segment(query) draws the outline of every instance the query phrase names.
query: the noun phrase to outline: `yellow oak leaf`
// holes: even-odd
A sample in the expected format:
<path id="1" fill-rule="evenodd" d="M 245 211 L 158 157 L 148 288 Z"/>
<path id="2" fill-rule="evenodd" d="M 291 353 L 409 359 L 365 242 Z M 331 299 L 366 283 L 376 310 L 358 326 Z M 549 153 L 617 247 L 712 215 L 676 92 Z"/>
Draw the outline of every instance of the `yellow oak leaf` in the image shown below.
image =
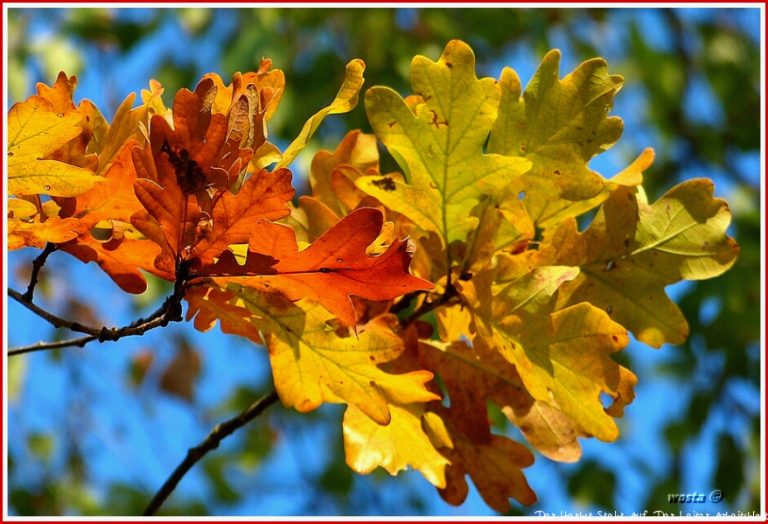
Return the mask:
<path id="1" fill-rule="evenodd" d="M 389 403 L 406 404 L 435 400 L 439 398 L 423 386 L 432 379 L 432 373 L 422 370 L 393 375 L 377 367 L 398 357 L 403 352 L 403 341 L 389 329 L 377 324 L 360 327 L 358 335 L 340 336 L 332 322 L 334 316 L 318 303 L 305 300 L 294 303 L 277 294 L 264 293 L 236 285 L 230 285 L 228 290 L 236 295 L 238 306 L 247 308 L 251 313 L 250 321 L 262 332 L 269 351 L 275 386 L 283 404 L 303 412 L 312 411 L 324 402 L 347 403 L 355 406 L 378 424 L 387 424 L 391 420 Z M 209 319 L 202 324 L 212 325 Z"/>
<path id="2" fill-rule="evenodd" d="M 517 316 L 508 317 L 503 308 L 491 323 L 494 328 L 493 334 L 477 340 L 494 345 L 508 361 L 515 365 L 527 390 L 535 399 L 555 404 L 578 423 L 587 433 L 605 441 L 615 440 L 618 436 L 618 429 L 612 418 L 606 414 L 600 401 L 600 392 L 616 395 L 619 379 L 619 366 L 610 358 L 610 354 L 626 346 L 628 339 L 625 329 L 611 320 L 605 312 L 587 303 L 581 303 L 548 315 L 531 316 L 521 324 Z M 504 306 L 502 296 L 496 299 Z"/>
<path id="3" fill-rule="evenodd" d="M 608 148 L 620 138 L 623 128 L 622 119 L 607 116 L 616 94 L 624 83 L 622 77 L 608 74 L 606 61 L 598 57 L 583 63 L 563 79 L 559 78 L 560 51 L 552 50 L 545 57 L 521 97 L 521 83 L 516 73 L 508 67 L 503 70 L 500 81 L 501 95 L 498 118 L 495 122 L 488 145 L 489 152 L 507 155 L 519 155 L 531 161 L 532 168 L 515 182 L 516 191 L 524 192 L 524 202 L 534 221 L 539 222 L 560 211 L 561 200 L 574 201 L 590 199 L 599 194 L 604 184 L 603 178 L 587 166 L 587 162 L 595 155 Z"/>
<path id="4" fill-rule="evenodd" d="M 359 59 L 353 59 L 346 66 L 344 80 L 336 96 L 330 105 L 322 109 L 309 118 L 298 135 L 283 153 L 276 167 L 287 167 L 307 144 L 327 115 L 347 113 L 357 106 L 359 92 L 364 82 L 363 73 L 365 69 L 365 63 Z"/>
<path id="5" fill-rule="evenodd" d="M 132 139 L 142 145 L 146 139 L 140 128 L 145 128 L 150 118 L 158 108 L 158 104 L 162 104 L 160 97 L 163 91 L 158 83 L 152 83 L 152 93 L 143 92 L 143 104 L 135 108 L 131 107 L 136 97 L 135 93 L 129 94 L 120 104 L 111 123 L 101 137 L 95 135 L 96 140 L 92 148 L 99 156 L 99 174 L 104 174 L 110 167 L 113 161 L 118 155 L 126 142 Z"/>
<path id="6" fill-rule="evenodd" d="M 343 421 L 344 446 L 347 464 L 357 473 L 368 474 L 380 465 L 393 476 L 411 466 L 420 472 L 430 483 L 440 488 L 445 487 L 445 468 L 450 462 L 437 451 L 424 428 L 425 424 L 434 423 L 434 418 L 428 420 L 424 418 L 424 406 L 420 404 L 400 405 L 390 404 L 391 422 L 386 425 L 381 425 L 372 420 L 361 411 L 352 405 L 347 407 Z"/>
<path id="7" fill-rule="evenodd" d="M 8 115 L 8 193 L 19 195 L 47 194 L 53 196 L 75 196 L 89 189 L 103 179 L 89 170 L 59 161 L 44 159 L 79 135 L 83 131 L 78 125 L 82 117 L 76 113 L 65 114 L 54 110 L 51 102 L 39 96 L 33 96 L 25 101 L 14 104 Z"/>
<path id="8" fill-rule="evenodd" d="M 643 172 L 651 166 L 654 158 L 654 150 L 647 147 L 631 164 L 611 178 L 604 181 L 602 190 L 593 197 L 588 199 L 572 201 L 563 199 L 550 202 L 547 207 L 545 215 L 539 218 L 537 225 L 542 229 L 554 228 L 567 218 L 579 216 L 596 208 L 608 199 L 611 193 L 620 187 L 634 188 L 641 185 L 643 180 Z"/>
<path id="9" fill-rule="evenodd" d="M 484 146 L 497 114 L 500 90 L 493 78 L 478 79 L 475 74 L 475 58 L 471 49 L 463 42 L 452 40 L 448 44 L 437 63 L 419 55 L 413 59 L 411 70 L 411 84 L 415 95 L 405 101 L 391 88 L 378 86 L 367 90 L 365 103 L 369 119 L 375 132 L 404 171 L 407 182 L 396 181 L 388 177 L 368 176 L 357 179 L 357 185 L 391 209 L 408 217 L 424 230 L 437 233 L 444 247 L 456 240 L 464 240 L 466 234 L 477 226 L 478 219 L 468 214 L 484 194 L 499 194 L 509 182 L 530 168 L 530 161 L 518 157 L 484 153 Z"/>
<path id="10" fill-rule="evenodd" d="M 95 133 L 106 125 L 106 121 L 93 103 L 87 100 L 81 101 L 79 105 L 75 105 L 73 97 L 77 82 L 75 75 L 69 77 L 62 71 L 58 75 L 54 84 L 50 87 L 40 81 L 37 85 L 37 95 L 50 102 L 55 113 L 67 116 L 76 115 L 80 117 L 77 126 L 81 129 L 81 133 L 49 155 L 46 159 L 59 161 L 96 172 L 98 168 L 98 158 L 88 148 Z"/>
<path id="11" fill-rule="evenodd" d="M 554 262 L 576 265 L 581 268 L 581 274 L 559 290 L 558 303 L 560 307 L 586 301 L 605 311 L 615 320 L 630 329 L 638 339 L 654 347 L 667 343 L 682 343 L 688 335 L 688 325 L 680 310 L 664 293 L 665 286 L 683 279 L 695 280 L 711 278 L 721 274 L 733 265 L 739 251 L 734 240 L 725 234 L 731 217 L 726 201 L 713 197 L 713 186 L 710 180 L 693 179 L 673 188 L 652 205 L 648 204 L 643 193 L 624 188 L 614 191 L 584 234 L 578 235 L 574 222 L 565 222 L 553 239 L 551 246 L 542 249 L 542 256 L 549 256 Z"/>
<path id="12" fill-rule="evenodd" d="M 587 303 L 580 303 L 561 310 L 554 310 L 555 292 L 578 276 L 578 268 L 566 267 L 541 267 L 508 284 L 493 286 L 490 300 L 486 289 L 473 290 L 473 286 L 488 286 L 479 278 L 462 286 L 462 291 L 473 310 L 476 334 L 472 342 L 481 351 L 497 351 L 509 362 L 514 365 L 526 389 L 534 399 L 554 406 L 571 418 L 583 429 L 584 433 L 605 441 L 615 440 L 618 436 L 618 429 L 613 419 L 605 411 L 600 401 L 600 393 L 606 393 L 615 398 L 619 396 L 620 366 L 611 359 L 610 354 L 624 347 L 628 342 L 626 330 L 611 320 L 605 312 Z"/>

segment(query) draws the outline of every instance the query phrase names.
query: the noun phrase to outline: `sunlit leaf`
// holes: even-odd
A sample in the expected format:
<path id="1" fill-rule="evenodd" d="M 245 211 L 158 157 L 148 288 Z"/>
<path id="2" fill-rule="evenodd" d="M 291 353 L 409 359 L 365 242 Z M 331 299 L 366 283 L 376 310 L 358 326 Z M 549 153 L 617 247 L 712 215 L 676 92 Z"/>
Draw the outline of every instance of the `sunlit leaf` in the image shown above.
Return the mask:
<path id="1" fill-rule="evenodd" d="M 382 467 L 392 475 L 396 475 L 399 471 L 412 467 L 420 471 L 429 482 L 440 488 L 445 487 L 445 466 L 450 462 L 437 451 L 422 427 L 427 422 L 422 420 L 423 408 L 418 405 L 402 406 L 390 404 L 391 421 L 385 426 L 379 425 L 354 406 L 348 406 L 344 416 L 343 427 L 345 449 L 347 462 L 351 468 L 359 473 L 369 473 L 377 467 Z"/>
<path id="2" fill-rule="evenodd" d="M 301 150 L 305 147 L 326 116 L 349 112 L 357 105 L 359 92 L 364 81 L 363 74 L 366 65 L 362 60 L 356 59 L 349 62 L 346 67 L 344 80 L 336 96 L 330 105 L 319 111 L 309 118 L 298 135 L 283 153 L 282 157 L 277 166 L 282 167 L 288 166 L 296 157 Z"/>
<path id="3" fill-rule="evenodd" d="M 483 194 L 497 194 L 513 179 L 530 169 L 530 161 L 517 157 L 484 153 L 484 145 L 496 118 L 501 90 L 492 78 L 477 79 L 475 75 L 475 57 L 470 48 L 462 42 L 454 40 L 449 42 L 437 63 L 420 56 L 414 58 L 411 70 L 411 84 L 415 95 L 404 100 L 389 87 L 373 87 L 366 92 L 366 110 L 375 132 L 405 172 L 407 183 L 395 181 L 387 177 L 363 177 L 357 181 L 358 186 L 392 209 L 408 217 L 425 230 L 436 232 L 445 245 L 463 238 L 478 222 L 467 214 L 479 201 Z"/>
<path id="4" fill-rule="evenodd" d="M 55 160 L 46 160 L 45 158 L 81 133 L 82 129 L 77 126 L 81 118 L 78 114 L 67 115 L 55 112 L 51 103 L 39 96 L 35 96 L 14 105 L 8 114 L 8 192 L 18 195 L 46 194 L 56 196 L 75 196 L 87 190 L 102 179 L 89 170 Z"/>

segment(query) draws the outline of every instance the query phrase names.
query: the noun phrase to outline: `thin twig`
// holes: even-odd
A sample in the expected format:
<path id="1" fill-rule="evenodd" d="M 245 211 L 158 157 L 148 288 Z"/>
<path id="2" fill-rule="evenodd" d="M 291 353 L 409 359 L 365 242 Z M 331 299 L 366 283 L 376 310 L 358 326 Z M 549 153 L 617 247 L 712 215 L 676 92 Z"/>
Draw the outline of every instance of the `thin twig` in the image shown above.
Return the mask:
<path id="1" fill-rule="evenodd" d="M 8 357 L 28 353 L 70 347 L 83 347 L 88 343 L 97 339 L 97 337 L 91 336 L 88 336 L 79 338 L 60 341 L 48 342 L 40 342 L 31 345 L 14 348 L 7 351 Z"/>
<path id="2" fill-rule="evenodd" d="M 458 296 L 458 293 L 455 287 L 451 284 L 446 289 L 444 293 L 438 299 L 431 302 L 424 302 L 408 316 L 400 320 L 400 325 L 404 327 L 428 313 L 439 307 L 448 303 L 453 298 Z"/>
<path id="3" fill-rule="evenodd" d="M 31 311 L 58 328 L 63 328 L 90 335 L 101 341 L 109 340 L 113 341 L 123 337 L 141 335 L 147 331 L 154 328 L 167 325 L 172 319 L 165 315 L 153 319 L 136 326 L 127 326 L 120 328 L 107 328 L 106 326 L 99 328 L 84 325 L 78 322 L 63 319 L 45 310 L 31 302 L 24 300 L 23 295 L 14 289 L 8 289 L 8 295 Z"/>
<path id="4" fill-rule="evenodd" d="M 425 291 L 414 291 L 402 296 L 399 302 L 391 306 L 389 312 L 395 314 L 405 310 L 410 306 L 414 299 Z"/>
<path id="5" fill-rule="evenodd" d="M 75 321 L 66 320 L 43 309 L 29 300 L 25 300 L 25 295 L 13 289 L 8 289 L 8 295 L 34 313 L 58 328 L 63 328 L 89 335 L 100 342 L 117 340 L 124 337 L 141 335 L 150 330 L 159 327 L 168 325 L 169 323 L 182 320 L 181 309 L 181 301 L 184 291 L 184 281 L 177 281 L 173 294 L 166 299 L 161 307 L 150 315 L 147 319 L 139 319 L 126 326 L 119 328 L 95 327 L 87 326 Z M 40 350 L 51 344 L 43 343 L 35 350 Z M 91 340 L 77 339 L 84 344 Z M 46 349 L 54 349 L 61 346 L 54 346 Z M 17 352 L 13 354 L 21 354 Z"/>
<path id="6" fill-rule="evenodd" d="M 185 474 L 201 459 L 209 452 L 217 448 L 222 440 L 261 414 L 267 408 L 279 399 L 274 389 L 266 395 L 253 403 L 237 416 L 218 425 L 213 429 L 202 443 L 195 447 L 189 449 L 185 458 L 176 468 L 153 497 L 142 514 L 148 516 L 154 515 L 160 508 L 165 501 L 169 497 Z"/>
<path id="7" fill-rule="evenodd" d="M 31 302 L 33 298 L 35 288 L 38 282 L 39 273 L 46 261 L 49 255 L 58 249 L 57 245 L 52 243 L 47 243 L 43 250 L 34 260 L 32 264 L 32 272 L 30 278 L 30 282 L 26 291 L 23 296 L 24 300 Z"/>
<path id="8" fill-rule="evenodd" d="M 13 356 L 33 352 L 64 348 L 69 347 L 84 347 L 87 343 L 100 339 L 90 334 L 89 336 L 61 341 L 45 342 L 40 342 L 31 345 L 10 349 L 6 352 L 8 356 Z M 126 327 L 130 328 L 137 328 L 157 319 L 168 313 L 169 308 L 168 304 L 173 298 L 176 293 L 182 292 L 176 289 L 173 295 L 167 298 L 161 306 L 155 311 L 145 318 L 140 318 L 135 320 Z M 100 328 L 99 333 L 105 328 Z"/>

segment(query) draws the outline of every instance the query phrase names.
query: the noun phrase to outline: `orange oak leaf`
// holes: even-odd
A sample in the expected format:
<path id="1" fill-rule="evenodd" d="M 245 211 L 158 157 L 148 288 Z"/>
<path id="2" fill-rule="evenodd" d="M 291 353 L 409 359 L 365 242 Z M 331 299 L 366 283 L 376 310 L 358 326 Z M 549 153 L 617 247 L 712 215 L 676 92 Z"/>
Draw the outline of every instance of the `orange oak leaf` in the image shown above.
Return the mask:
<path id="1" fill-rule="evenodd" d="M 77 237 L 66 243 L 59 248 L 86 263 L 94 261 L 125 291 L 133 293 L 142 293 L 146 288 L 146 282 L 139 269 L 153 270 L 151 262 L 160 252 L 158 245 L 152 241 L 132 238 L 123 238 L 122 229 L 128 224 L 132 215 L 143 210 L 142 205 L 135 195 L 133 188 L 136 178 L 132 160 L 132 152 L 139 145 L 136 141 L 130 140 L 125 143 L 116 156 L 104 176 L 104 181 L 74 198 L 62 200 L 63 206 L 59 214 L 63 217 L 70 217 L 78 222 Z M 105 222 L 109 225 L 110 231 L 105 242 L 95 236 L 95 229 Z"/>
<path id="2" fill-rule="evenodd" d="M 196 196 L 185 192 L 179 182 L 178 173 L 173 163 L 175 156 L 166 146 L 153 156 L 153 147 L 134 152 L 133 159 L 140 178 L 134 184 L 135 193 L 144 208 L 132 216 L 131 223 L 142 233 L 162 249 L 154 260 L 154 264 L 160 275 L 169 280 L 175 280 L 178 265 L 182 258 L 182 251 L 188 253 L 195 240 L 197 227 L 204 217 Z"/>
<path id="3" fill-rule="evenodd" d="M 191 251 L 191 256 L 197 258 L 202 265 L 210 264 L 226 250 L 228 245 L 247 243 L 252 232 L 254 221 L 261 219 L 276 220 L 285 217 L 290 213 L 287 203 L 292 199 L 295 192 L 291 184 L 291 173 L 286 169 L 282 168 L 271 172 L 264 170 L 249 177 L 236 195 L 224 190 L 216 202 L 211 213 L 212 225 L 210 229 L 206 229 Z"/>
<path id="4" fill-rule="evenodd" d="M 245 73 L 237 72 L 233 75 L 232 83 L 227 87 L 217 73 L 209 73 L 203 76 L 203 80 L 212 79 L 215 90 L 213 97 L 213 112 L 228 114 L 236 103 L 240 100 L 242 95 L 251 96 L 258 95 L 265 116 L 265 120 L 269 120 L 273 115 L 283 95 L 285 84 L 284 72 L 279 69 L 271 69 L 272 61 L 266 58 L 261 60 L 258 71 Z"/>
<path id="5" fill-rule="evenodd" d="M 427 281 L 412 275 L 408 271 L 411 259 L 408 241 L 395 240 L 383 254 L 373 257 L 366 255 L 366 248 L 379 236 L 383 223 L 383 215 L 378 209 L 362 208 L 351 212 L 303 251 L 299 251 L 294 230 L 289 227 L 260 219 L 254 226 L 249 246 L 251 252 L 270 256 L 278 261 L 272 267 L 274 274 L 239 277 L 221 277 L 214 279 L 221 285 L 231 282 L 266 291 L 278 291 L 294 302 L 302 298 L 310 298 L 320 303 L 346 325 L 355 325 L 355 314 L 350 295 L 377 301 L 388 300 L 413 291 L 432 289 L 433 285 Z"/>
<path id="6" fill-rule="evenodd" d="M 250 321 L 253 315 L 247 308 L 237 305 L 237 295 L 230 291 L 208 286 L 191 286 L 186 291 L 184 297 L 189 305 L 186 315 L 187 320 L 194 318 L 194 327 L 201 332 L 205 332 L 211 329 L 218 319 L 223 333 L 239 335 L 249 339 L 258 344 L 264 344 L 259 327 Z"/>
<path id="7" fill-rule="evenodd" d="M 185 269 L 199 274 L 200 267 L 213 267 L 230 244 L 247 244 L 254 220 L 277 220 L 291 213 L 287 205 L 294 194 L 288 169 L 279 169 L 272 172 L 264 170 L 245 179 L 245 172 L 253 149 L 242 145 L 254 143 L 243 138 L 249 127 L 262 126 L 263 111 L 259 116 L 260 101 L 252 108 L 249 88 L 241 89 L 236 82 L 245 81 L 237 74 L 233 95 L 229 106 L 219 92 L 223 85 L 219 77 L 211 74 L 200 82 L 194 92 L 183 89 L 176 94 L 173 106 L 173 128 L 163 117 L 156 115 L 151 119 L 149 144 L 142 149 L 134 152 L 133 159 L 138 178 L 134 185 L 135 194 L 144 209 L 136 212 L 131 219 L 132 224 L 149 239 L 158 244 L 162 250 L 154 262 L 155 269 L 163 278 L 174 280 L 183 262 Z"/>
<path id="8" fill-rule="evenodd" d="M 213 88 L 207 92 L 207 97 L 212 103 L 212 112 L 228 115 L 229 135 L 240 141 L 240 145 L 253 150 L 252 164 L 257 171 L 280 158 L 281 154 L 277 148 L 266 141 L 268 135 L 266 124 L 272 117 L 284 93 L 285 79 L 283 72 L 278 69 L 271 69 L 272 61 L 263 58 L 258 71 L 245 73 L 236 72 L 230 85 L 226 86 L 220 76 L 214 73 L 204 75 L 203 80 L 210 79 L 213 83 Z"/>
<path id="9" fill-rule="evenodd" d="M 347 134 L 334 152 L 324 151 L 317 152 L 312 161 L 310 171 L 310 182 L 314 197 L 327 206 L 338 215 L 342 215 L 347 211 L 355 208 L 366 194 L 357 188 L 354 181 L 361 176 L 378 173 L 378 152 L 374 135 L 364 134 L 357 130 Z"/>
<path id="10" fill-rule="evenodd" d="M 157 244 L 147 240 L 123 238 L 116 238 L 102 243 L 93 237 L 90 232 L 81 235 L 70 243 L 62 245 L 61 249 L 71 254 L 85 263 L 96 262 L 124 291 L 136 294 L 144 292 L 147 286 L 146 281 L 138 268 L 146 267 L 148 262 L 158 256 L 160 250 Z"/>
<path id="11" fill-rule="evenodd" d="M 454 441 L 454 449 L 443 448 L 439 450 L 452 463 L 445 468 L 446 488 L 438 490 L 441 496 L 448 502 L 454 505 L 460 505 L 466 499 L 468 488 L 465 476 L 468 474 L 472 479 L 484 501 L 491 507 L 501 513 L 507 513 L 512 509 L 508 499 L 511 497 L 526 505 L 534 504 L 538 498 L 528 484 L 521 469 L 533 464 L 533 456 L 529 450 L 520 444 L 506 437 L 491 434 L 489 441 L 480 443 L 475 442 L 460 434 Z M 447 427 L 451 427 L 447 420 Z"/>
<path id="12" fill-rule="evenodd" d="M 230 188 L 239 178 L 246 168 L 253 152 L 251 148 L 241 148 L 240 137 L 237 133 L 230 133 L 229 120 L 226 114 L 212 112 L 212 98 L 215 94 L 213 79 L 208 78 L 201 81 L 193 92 L 183 88 L 177 92 L 173 105 L 173 127 L 160 115 L 153 116 L 150 122 L 150 141 L 153 153 L 156 157 L 161 153 L 165 153 L 171 165 L 176 168 L 179 184 L 185 193 L 198 192 L 210 186 Z"/>
<path id="13" fill-rule="evenodd" d="M 132 155 L 133 150 L 140 146 L 136 140 L 128 140 L 121 147 L 104 176 L 104 181 L 85 192 L 63 203 L 60 216 L 65 217 L 71 216 L 77 218 L 90 229 L 101 220 L 117 220 L 125 222 L 129 222 L 132 215 L 142 209 L 142 205 L 135 195 L 133 186 L 136 180 L 136 174 L 133 166 Z"/>

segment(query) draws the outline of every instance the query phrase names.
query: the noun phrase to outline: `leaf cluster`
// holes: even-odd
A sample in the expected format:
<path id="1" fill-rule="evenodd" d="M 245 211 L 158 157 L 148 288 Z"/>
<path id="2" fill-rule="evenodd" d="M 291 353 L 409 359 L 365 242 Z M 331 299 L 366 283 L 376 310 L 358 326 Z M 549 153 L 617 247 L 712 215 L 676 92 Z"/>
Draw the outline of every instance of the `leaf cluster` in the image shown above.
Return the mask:
<path id="1" fill-rule="evenodd" d="M 654 347 L 686 340 L 688 323 L 663 289 L 676 281 L 714 278 L 733 265 L 739 248 L 725 232 L 731 217 L 726 202 L 713 196 L 713 183 L 703 179 L 685 181 L 651 204 L 642 189 L 643 172 L 652 164 L 653 152 L 645 149 L 625 170 L 608 179 L 588 167 L 590 160 L 620 139 L 622 121 L 608 114 L 623 79 L 610 73 L 603 59 L 589 60 L 561 79 L 558 51 L 548 53 L 524 91 L 515 71 L 506 67 L 499 79 L 475 77 L 475 55 L 465 43 L 453 40 L 436 62 L 418 55 L 411 64 L 411 94 L 404 98 L 389 87 L 374 86 L 365 93 L 365 107 L 374 135 L 352 130 L 335 150 L 316 153 L 309 174 L 311 194 L 296 198 L 289 166 L 327 115 L 354 109 L 363 81 L 364 62 L 351 60 L 336 98 L 307 121 L 297 138 L 282 152 L 269 141 L 268 127 L 285 90 L 284 74 L 265 59 L 256 73 L 236 73 L 228 85 L 216 74 L 205 75 L 194 90 L 178 90 L 170 108 L 163 105 L 161 85 L 152 81 L 135 109 L 131 94 L 108 123 L 91 102 L 73 103 L 76 80 L 61 73 L 52 88 L 40 83 L 36 95 L 11 107 L 8 119 L 9 249 L 52 246 L 85 262 L 96 262 L 126 293 L 144 292 L 147 273 L 174 283 L 175 296 L 187 302 L 186 318 L 203 332 L 215 326 L 267 347 L 277 394 L 284 405 L 306 413 L 327 402 L 347 405 L 342 425 L 347 464 L 361 474 L 381 467 L 393 474 L 410 466 L 420 471 L 448 502 L 459 505 L 468 495 L 467 474 L 489 505 L 501 513 L 511 511 L 510 497 L 528 506 L 537 500 L 521 471 L 535 460 L 531 448 L 553 460 L 572 462 L 580 457 L 579 437 L 613 441 L 620 435 L 616 420 L 634 397 L 635 375 L 613 359 L 632 336 Z M 520 430 L 528 445 L 493 430 L 489 413 L 492 403 Z M 384 144 L 401 171 L 381 173 L 376 141 Z M 579 230 L 579 219 L 593 215 L 589 228 Z"/>

